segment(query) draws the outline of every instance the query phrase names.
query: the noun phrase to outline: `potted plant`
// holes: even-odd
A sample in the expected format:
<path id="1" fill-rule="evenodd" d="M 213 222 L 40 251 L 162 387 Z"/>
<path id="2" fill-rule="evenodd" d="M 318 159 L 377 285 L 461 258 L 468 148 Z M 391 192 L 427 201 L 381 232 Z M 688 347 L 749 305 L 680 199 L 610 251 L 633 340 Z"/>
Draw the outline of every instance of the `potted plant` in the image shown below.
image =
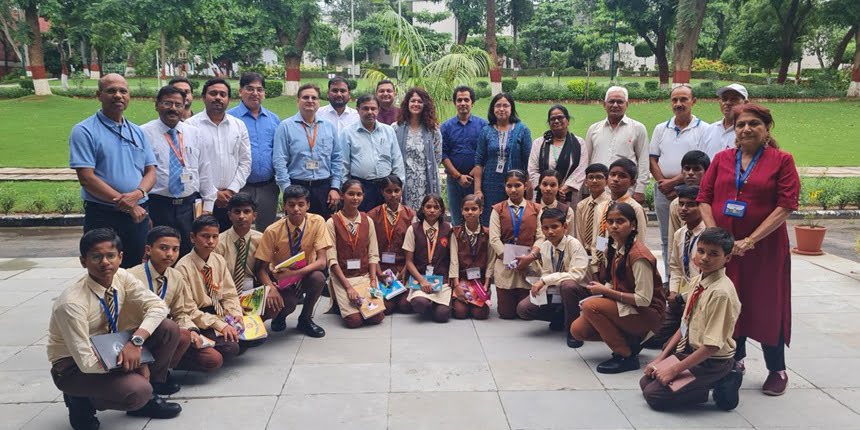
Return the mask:
<path id="1" fill-rule="evenodd" d="M 796 247 L 792 249 L 792 252 L 803 255 L 820 255 L 824 254 L 821 248 L 826 232 L 826 227 L 821 226 L 813 213 L 809 213 L 804 216 L 804 222 L 795 226 L 796 243 Z"/>

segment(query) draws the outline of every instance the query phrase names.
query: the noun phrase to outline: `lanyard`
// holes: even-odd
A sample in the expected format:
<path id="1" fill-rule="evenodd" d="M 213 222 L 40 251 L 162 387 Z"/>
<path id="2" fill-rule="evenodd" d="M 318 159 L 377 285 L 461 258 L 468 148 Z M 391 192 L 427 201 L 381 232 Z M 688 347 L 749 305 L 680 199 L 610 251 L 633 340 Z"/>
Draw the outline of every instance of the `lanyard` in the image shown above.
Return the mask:
<path id="1" fill-rule="evenodd" d="M 391 250 L 390 249 L 394 232 L 394 227 L 399 220 L 401 213 L 401 207 L 399 206 L 393 223 L 389 222 L 387 211 L 385 207 L 383 207 L 383 214 L 384 220 L 383 224 L 387 240 L 387 249 Z"/>
<path id="2" fill-rule="evenodd" d="M 608 227 L 607 224 L 607 219 L 609 207 L 614 203 L 622 203 L 628 200 L 630 194 L 625 194 L 619 199 L 614 201 L 610 200 L 604 209 L 603 213 L 601 217 L 601 222 L 599 232 L 601 236 L 606 233 Z"/>
<path id="3" fill-rule="evenodd" d="M 307 125 L 303 123 L 303 128 L 305 132 L 311 153 L 312 153 L 314 148 L 317 137 L 318 128 L 319 122 L 315 122 L 313 130 L 313 136 L 309 133 Z"/>
<path id="4" fill-rule="evenodd" d="M 689 268 L 690 258 L 693 248 L 694 250 L 695 245 L 699 238 L 699 234 L 691 238 L 689 245 L 685 245 L 683 251 L 683 263 L 684 267 L 683 268 L 685 275 L 689 276 Z"/>
<path id="5" fill-rule="evenodd" d="M 289 229 L 288 222 L 285 222 L 284 226 L 287 231 L 287 234 L 290 248 L 291 256 L 297 255 L 300 250 L 307 222 L 305 221 L 300 233 L 297 238 L 296 243 L 293 243 L 292 233 Z M 247 253 L 247 246 L 246 251 Z"/>
<path id="6" fill-rule="evenodd" d="M 356 226 L 356 231 L 355 236 L 351 234 L 346 224 L 346 219 L 343 215 L 342 212 L 338 212 L 338 219 L 347 233 L 349 243 L 354 252 L 355 251 L 358 241 L 359 234 L 358 230 L 358 226 Z M 359 216 L 360 218 L 360 213 Z"/>
<path id="7" fill-rule="evenodd" d="M 151 291 L 155 292 L 152 279 L 151 274 L 148 263 L 144 263 L 144 268 L 146 275 L 149 287 Z M 168 282 L 165 276 L 164 282 L 160 296 L 161 299 L 164 300 L 168 287 Z"/>
<path id="8" fill-rule="evenodd" d="M 509 210 L 512 221 L 513 226 L 513 230 L 514 244 L 519 237 L 520 229 L 523 216 L 525 209 L 524 207 L 519 207 L 518 211 L 519 215 L 515 215 L 514 208 L 509 205 Z"/>
<path id="9" fill-rule="evenodd" d="M 551 263 L 553 268 L 556 273 L 559 273 L 563 271 L 562 268 L 563 270 L 564 251 L 559 251 L 559 258 L 557 262 L 555 258 L 556 253 L 554 249 L 552 253 L 551 251 Z"/>
<path id="10" fill-rule="evenodd" d="M 475 246 L 473 246 L 469 236 L 471 236 L 467 226 L 464 223 L 463 229 L 465 237 L 470 249 L 470 253 L 474 261 L 477 256 L 478 248 L 479 250 L 478 243 L 482 230 L 480 224 L 478 227 L 478 232 L 473 235 L 477 236 L 475 243 Z"/>
<path id="11" fill-rule="evenodd" d="M 129 125 L 131 139 L 127 138 L 122 134 L 122 130 L 123 126 L 128 122 L 124 117 L 122 123 L 119 127 L 119 132 L 105 122 L 99 115 L 96 115 L 102 125 L 114 134 L 119 137 L 121 141 L 125 141 L 130 143 L 137 148 L 138 146 L 134 136 L 134 132 Z"/>
<path id="12" fill-rule="evenodd" d="M 118 332 L 117 325 L 119 309 L 118 297 L 115 294 L 114 299 L 114 311 L 112 315 L 106 302 L 103 298 L 96 296 L 100 303 L 106 316 L 113 333 Z M 105 293 L 108 294 L 108 292 Z"/>
<path id="13" fill-rule="evenodd" d="M 426 235 L 426 231 L 424 232 L 426 239 L 428 251 L 428 264 L 432 264 L 434 255 L 435 254 L 436 246 L 439 241 L 439 237 L 441 233 L 441 223 L 437 223 L 438 227 L 433 241 L 431 242 L 430 238 Z"/>
<path id="14" fill-rule="evenodd" d="M 177 132 L 179 144 L 178 148 L 174 145 L 173 141 L 170 137 L 168 132 L 164 136 L 170 147 L 179 160 L 182 166 L 185 167 L 184 153 L 185 151 L 183 134 Z"/>
<path id="15" fill-rule="evenodd" d="M 758 160 L 762 154 L 765 148 L 764 146 L 760 146 L 753 157 L 746 170 L 743 174 L 741 174 L 742 152 L 738 148 L 736 156 L 736 181 L 735 179 L 737 192 L 740 193 L 742 187 L 747 181 L 750 175 Z"/>

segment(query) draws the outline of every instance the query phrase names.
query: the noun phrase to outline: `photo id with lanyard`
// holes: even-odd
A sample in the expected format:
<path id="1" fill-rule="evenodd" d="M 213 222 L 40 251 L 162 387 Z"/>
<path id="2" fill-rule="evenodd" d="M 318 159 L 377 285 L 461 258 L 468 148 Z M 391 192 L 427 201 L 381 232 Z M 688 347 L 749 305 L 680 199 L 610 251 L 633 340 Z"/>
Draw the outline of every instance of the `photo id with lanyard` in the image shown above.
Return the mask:
<path id="1" fill-rule="evenodd" d="M 481 269 L 477 267 L 473 267 L 475 268 L 468 268 L 466 271 L 467 279 L 470 280 L 480 279 L 481 277 Z"/>
<path id="2" fill-rule="evenodd" d="M 395 253 L 391 252 L 383 252 L 381 255 L 381 262 L 385 264 L 395 264 L 396 260 L 396 258 Z"/>
<path id="3" fill-rule="evenodd" d="M 766 146 L 760 146 L 756 152 L 745 171 L 741 174 L 742 166 L 742 152 L 737 149 L 736 156 L 736 165 L 735 180 L 737 196 L 741 194 L 742 187 L 746 184 L 752 172 L 763 152 Z M 748 204 L 742 200 L 726 200 L 726 202 L 723 213 L 724 215 L 736 218 L 743 218 Z"/>
<path id="4" fill-rule="evenodd" d="M 736 200 L 727 200 L 723 211 L 724 215 L 737 218 L 743 218 L 747 207 L 747 203 L 742 201 Z"/>

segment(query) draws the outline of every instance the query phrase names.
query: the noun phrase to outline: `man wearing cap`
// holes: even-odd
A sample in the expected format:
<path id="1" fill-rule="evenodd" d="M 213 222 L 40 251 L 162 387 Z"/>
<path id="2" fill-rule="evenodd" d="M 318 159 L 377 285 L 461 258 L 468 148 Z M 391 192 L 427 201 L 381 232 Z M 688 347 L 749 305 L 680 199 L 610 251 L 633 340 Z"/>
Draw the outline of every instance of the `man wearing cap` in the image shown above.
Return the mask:
<path id="1" fill-rule="evenodd" d="M 735 148 L 735 140 L 733 108 L 738 105 L 749 103 L 747 89 L 742 85 L 735 83 L 718 89 L 716 93 L 718 97 L 720 108 L 723 115 L 723 119 L 710 125 L 706 131 L 702 149 L 708 156 L 712 160 L 717 152 L 727 149 Z"/>

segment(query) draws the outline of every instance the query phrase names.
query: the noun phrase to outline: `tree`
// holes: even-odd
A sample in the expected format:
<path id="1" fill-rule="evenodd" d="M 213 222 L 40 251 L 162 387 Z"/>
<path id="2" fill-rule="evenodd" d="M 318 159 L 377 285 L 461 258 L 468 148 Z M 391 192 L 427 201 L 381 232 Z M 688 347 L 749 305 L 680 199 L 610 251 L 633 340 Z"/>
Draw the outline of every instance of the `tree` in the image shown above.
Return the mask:
<path id="1" fill-rule="evenodd" d="M 721 60 L 729 64 L 737 64 L 764 69 L 770 71 L 779 63 L 780 58 L 779 51 L 774 48 L 773 41 L 780 39 L 780 25 L 772 14 L 766 1 L 751 1 L 743 5 L 738 16 L 738 21 L 729 37 L 729 45 L 721 55 Z"/>
<path id="2" fill-rule="evenodd" d="M 855 49 L 851 73 L 851 82 L 847 94 L 848 97 L 860 97 L 860 31 L 855 31 Z"/>
<path id="3" fill-rule="evenodd" d="M 728 37 L 735 23 L 737 14 L 741 5 L 739 0 L 710 0 L 707 6 L 699 39 L 696 57 L 703 57 L 715 60 L 720 59 L 721 54 L 727 45 Z"/>
<path id="4" fill-rule="evenodd" d="M 52 95 L 47 79 L 44 60 L 43 39 L 39 22 L 39 3 L 34 0 L 20 2 L 24 10 L 25 18 L 29 28 L 29 38 L 28 49 L 35 93 L 37 95 Z"/>
<path id="5" fill-rule="evenodd" d="M 461 45 L 465 44 L 469 35 L 477 32 L 484 26 L 484 16 L 486 3 L 479 0 L 446 0 L 446 4 L 457 20 L 457 32 L 455 39 L 457 44 Z"/>
<path id="6" fill-rule="evenodd" d="M 318 2 L 314 0 L 253 0 L 250 4 L 259 8 L 261 15 L 268 26 L 274 29 L 277 40 L 283 52 L 285 68 L 285 95 L 296 95 L 298 90 L 300 78 L 300 66 L 305 49 L 314 28 L 321 20 L 321 10 Z"/>
<path id="7" fill-rule="evenodd" d="M 342 52 L 340 49 L 340 32 L 337 27 L 327 23 L 321 23 L 314 28 L 307 46 L 307 50 L 312 58 L 321 61 L 325 64 L 330 64 L 336 61 Z"/>
<path id="8" fill-rule="evenodd" d="M 669 78 L 669 69 L 667 45 L 669 38 L 669 34 L 674 22 L 676 6 L 679 0 L 606 0 L 609 9 L 615 9 L 623 19 L 647 44 L 655 56 L 661 86 L 668 86 Z"/>
<path id="9" fill-rule="evenodd" d="M 691 69 L 701 31 L 708 0 L 680 0 L 676 9 L 675 26 L 675 41 L 673 51 L 673 84 L 679 84 L 690 83 Z"/>
<path id="10" fill-rule="evenodd" d="M 497 51 L 496 28 L 496 0 L 486 0 L 486 24 L 485 43 L 487 51 L 491 59 L 491 66 L 489 71 L 492 90 L 493 95 L 497 94 L 501 92 L 501 66 Z"/>
<path id="11" fill-rule="evenodd" d="M 27 39 L 27 30 L 21 25 L 19 25 L 19 11 L 10 0 L 0 0 L 0 27 L 2 27 L 3 34 L 9 47 L 11 47 L 18 61 L 24 63 L 24 57 L 21 50 L 21 41 Z"/>
<path id="12" fill-rule="evenodd" d="M 510 25 L 512 34 L 515 54 L 520 54 L 519 43 L 519 36 L 520 30 L 526 27 L 532 20 L 534 16 L 535 4 L 530 0 L 503 0 L 499 7 L 497 24 L 503 27 Z M 513 59 L 519 63 L 519 55 L 515 55 Z"/>
<path id="13" fill-rule="evenodd" d="M 769 0 L 768 2 L 771 7 L 771 12 L 775 14 L 776 18 L 780 25 L 779 46 L 780 61 L 778 74 L 777 83 L 784 84 L 787 78 L 788 70 L 791 62 L 799 56 L 796 53 L 798 42 L 805 32 L 808 23 L 808 19 L 817 0 Z"/>
<path id="14" fill-rule="evenodd" d="M 534 11 L 534 20 L 522 30 L 522 36 L 526 50 L 526 56 L 530 61 L 530 65 L 542 67 L 547 66 L 556 68 L 561 60 L 560 54 L 564 54 L 564 66 L 559 68 L 567 67 L 573 57 L 577 57 L 580 53 L 577 47 L 578 21 L 574 5 L 574 0 L 545 0 L 538 4 Z M 555 52 L 555 64 L 550 64 Z"/>

